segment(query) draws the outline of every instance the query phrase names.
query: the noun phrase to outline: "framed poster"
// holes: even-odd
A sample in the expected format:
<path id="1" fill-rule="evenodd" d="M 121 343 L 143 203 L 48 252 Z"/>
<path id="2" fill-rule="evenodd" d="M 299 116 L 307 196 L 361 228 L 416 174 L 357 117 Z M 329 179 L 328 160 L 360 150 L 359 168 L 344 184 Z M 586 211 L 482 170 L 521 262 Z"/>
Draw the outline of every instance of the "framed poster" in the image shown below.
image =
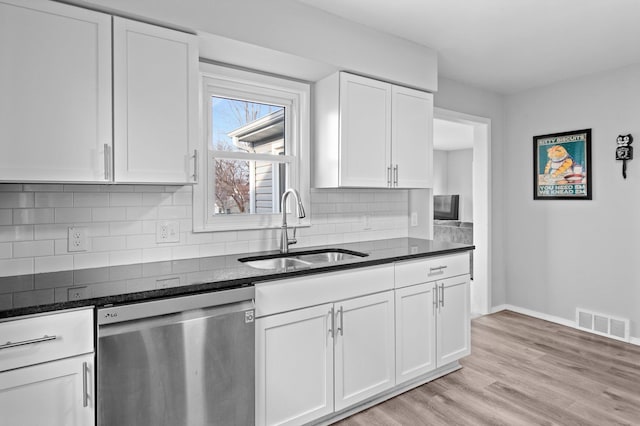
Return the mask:
<path id="1" fill-rule="evenodd" d="M 568 200 L 579 199 L 592 200 L 591 179 L 591 129 L 573 131 L 537 136 L 533 136 L 534 172 L 534 199 L 553 199 Z"/>

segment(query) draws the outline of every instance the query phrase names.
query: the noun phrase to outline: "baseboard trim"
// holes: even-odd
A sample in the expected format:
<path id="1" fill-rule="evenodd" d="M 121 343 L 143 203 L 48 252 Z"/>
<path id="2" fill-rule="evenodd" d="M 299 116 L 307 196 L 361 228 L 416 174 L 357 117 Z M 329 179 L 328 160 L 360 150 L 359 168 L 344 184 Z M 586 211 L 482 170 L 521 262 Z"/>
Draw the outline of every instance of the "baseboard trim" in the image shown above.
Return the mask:
<path id="1" fill-rule="evenodd" d="M 491 313 L 499 312 L 504 310 L 508 310 L 551 322 L 569 327 L 578 329 L 577 325 L 575 321 L 551 315 L 528 309 L 508 304 L 504 304 L 493 307 Z M 640 347 L 640 338 L 631 337 L 629 343 Z"/>

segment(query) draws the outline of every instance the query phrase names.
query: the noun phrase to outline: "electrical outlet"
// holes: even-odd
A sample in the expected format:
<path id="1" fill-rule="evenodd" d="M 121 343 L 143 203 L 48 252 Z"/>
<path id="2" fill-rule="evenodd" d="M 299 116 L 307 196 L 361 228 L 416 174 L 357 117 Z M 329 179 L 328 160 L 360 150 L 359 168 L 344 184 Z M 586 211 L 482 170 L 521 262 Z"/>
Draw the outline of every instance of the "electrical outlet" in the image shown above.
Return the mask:
<path id="1" fill-rule="evenodd" d="M 76 252 L 87 251 L 88 247 L 87 228 L 85 227 L 68 227 L 68 252 Z"/>
<path id="2" fill-rule="evenodd" d="M 174 221 L 157 222 L 157 226 L 156 243 L 162 243 L 179 242 L 180 240 L 179 223 Z"/>
<path id="3" fill-rule="evenodd" d="M 85 285 L 85 287 L 73 287 L 68 289 L 68 300 L 71 301 L 84 299 L 88 298 L 88 289 Z"/>
<path id="4" fill-rule="evenodd" d="M 411 215 L 411 226 L 413 227 L 418 226 L 418 213 L 416 212 L 412 212 Z"/>

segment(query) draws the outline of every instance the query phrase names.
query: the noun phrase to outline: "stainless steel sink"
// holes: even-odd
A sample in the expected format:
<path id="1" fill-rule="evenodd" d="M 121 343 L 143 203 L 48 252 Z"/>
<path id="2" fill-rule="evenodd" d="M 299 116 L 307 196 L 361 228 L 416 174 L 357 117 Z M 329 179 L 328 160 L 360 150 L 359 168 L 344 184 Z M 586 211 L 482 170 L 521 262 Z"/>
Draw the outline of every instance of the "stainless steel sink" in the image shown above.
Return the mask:
<path id="1" fill-rule="evenodd" d="M 365 257 L 369 254 L 349 250 L 339 249 L 323 249 L 319 250 L 314 250 L 271 255 L 242 258 L 237 260 L 249 266 L 257 269 L 280 270 L 291 270 L 302 269 L 313 265 L 324 264 L 331 264 L 343 261 Z"/>
<path id="2" fill-rule="evenodd" d="M 275 258 L 271 258 L 245 261 L 245 264 L 254 268 L 261 269 L 283 269 L 281 270 L 297 269 L 309 266 L 310 262 L 303 261 L 295 258 L 289 257 L 279 257 Z"/>

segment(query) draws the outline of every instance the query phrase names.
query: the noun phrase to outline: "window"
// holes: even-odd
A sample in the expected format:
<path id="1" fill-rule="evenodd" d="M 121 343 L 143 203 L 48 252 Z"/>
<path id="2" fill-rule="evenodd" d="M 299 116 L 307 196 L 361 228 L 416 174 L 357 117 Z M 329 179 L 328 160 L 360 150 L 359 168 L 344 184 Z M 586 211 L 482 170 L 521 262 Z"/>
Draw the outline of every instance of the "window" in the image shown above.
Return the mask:
<path id="1" fill-rule="evenodd" d="M 202 103 L 203 155 L 198 164 L 206 170 L 194 190 L 194 231 L 206 231 L 279 227 L 281 222 L 280 201 L 282 193 L 290 186 L 299 190 L 303 203 L 309 203 L 309 84 L 208 64 L 201 64 L 202 80 Z M 297 219 L 291 218 L 291 224 L 297 223 Z M 308 219 L 301 224 L 308 225 Z"/>

